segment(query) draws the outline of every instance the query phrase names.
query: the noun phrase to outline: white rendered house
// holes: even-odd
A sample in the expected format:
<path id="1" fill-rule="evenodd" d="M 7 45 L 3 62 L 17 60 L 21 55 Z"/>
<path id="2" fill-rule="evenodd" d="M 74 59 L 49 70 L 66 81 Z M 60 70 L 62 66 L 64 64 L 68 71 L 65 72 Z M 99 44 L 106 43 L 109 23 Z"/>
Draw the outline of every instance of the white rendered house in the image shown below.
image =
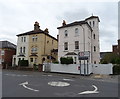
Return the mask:
<path id="1" fill-rule="evenodd" d="M 57 28 L 59 32 L 58 35 L 59 36 L 58 43 L 58 61 L 60 61 L 60 58 L 63 57 L 73 57 L 74 63 L 79 64 L 78 55 L 79 52 L 82 52 L 89 51 L 90 53 L 89 61 L 87 62 L 97 64 L 100 62 L 100 58 L 99 41 L 99 22 L 100 22 L 98 17 L 96 16 L 92 16 L 88 18 L 87 18 L 83 21 L 76 21 L 72 23 L 68 24 L 67 25 L 65 21 L 64 20 L 62 25 L 63 26 L 61 26 Z"/>
<path id="2" fill-rule="evenodd" d="M 16 59 L 13 63 L 16 63 L 14 64 L 18 65 L 18 61 L 21 60 L 28 60 L 29 55 L 28 57 L 29 45 L 29 36 L 27 35 L 23 35 L 25 36 L 18 36 L 17 43 L 17 50 L 16 55 L 13 56 L 13 60 Z"/>

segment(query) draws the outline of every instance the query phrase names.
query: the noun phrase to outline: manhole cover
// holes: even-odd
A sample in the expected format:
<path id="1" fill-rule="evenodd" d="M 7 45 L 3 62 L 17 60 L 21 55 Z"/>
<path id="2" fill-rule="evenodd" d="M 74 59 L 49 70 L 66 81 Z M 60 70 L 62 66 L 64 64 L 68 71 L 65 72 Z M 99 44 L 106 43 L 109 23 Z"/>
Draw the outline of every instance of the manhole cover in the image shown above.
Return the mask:
<path id="1" fill-rule="evenodd" d="M 58 82 L 52 81 L 54 82 L 48 82 L 48 85 L 61 87 L 67 86 L 71 85 L 69 83 L 65 82 Z"/>

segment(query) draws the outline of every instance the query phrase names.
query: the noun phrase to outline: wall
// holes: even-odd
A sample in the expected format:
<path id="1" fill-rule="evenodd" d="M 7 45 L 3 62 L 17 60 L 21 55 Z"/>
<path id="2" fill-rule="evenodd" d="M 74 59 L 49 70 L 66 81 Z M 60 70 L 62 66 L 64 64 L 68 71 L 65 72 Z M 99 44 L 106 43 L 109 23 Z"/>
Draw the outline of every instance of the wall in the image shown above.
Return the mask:
<path id="1" fill-rule="evenodd" d="M 59 64 L 50 64 L 44 63 L 43 67 L 43 71 L 49 71 L 44 68 L 46 68 L 50 70 L 50 72 L 54 72 L 65 73 L 78 74 L 80 74 L 79 66 L 81 65 L 77 64 L 72 64 L 68 65 L 64 64 L 65 65 Z M 92 65 L 89 65 L 88 68 L 88 73 L 87 72 L 87 65 L 86 68 L 86 73 L 85 74 L 90 74 L 92 73 Z M 84 74 L 84 64 L 83 66 L 82 64 L 81 69 L 81 74 Z M 50 69 L 49 67 L 50 65 Z"/>
<path id="2" fill-rule="evenodd" d="M 74 64 L 66 65 L 58 64 L 44 63 L 43 67 L 43 71 L 53 72 L 64 73 L 79 74 L 85 75 L 84 74 L 84 65 L 81 65 L 81 69 L 81 72 L 78 67 L 80 66 L 79 64 Z M 112 69 L 113 65 L 111 64 L 93 64 L 95 65 L 89 64 L 88 68 L 87 70 L 87 65 L 85 65 L 85 74 L 88 75 L 92 73 L 95 74 L 108 74 L 106 75 L 110 74 L 113 74 Z M 88 73 L 87 71 L 88 69 Z"/>
<path id="3" fill-rule="evenodd" d="M 28 55 L 29 43 L 28 45 L 29 40 L 29 36 L 27 35 L 23 35 L 25 36 L 18 36 L 17 42 L 17 46 L 16 59 L 16 65 L 18 65 L 19 58 L 21 58 L 22 61 L 22 58 L 24 58 L 26 61 L 28 59 Z M 19 57 L 18 57 L 20 54 L 20 47 L 25 47 L 25 54 L 24 52 L 25 57 Z M 21 37 L 24 37 L 22 38 L 26 37 L 26 41 L 24 42 L 21 41 Z"/>
<path id="4" fill-rule="evenodd" d="M 94 64 L 93 67 L 93 73 L 96 74 L 113 74 L 113 69 L 112 71 L 113 65 L 111 64 Z"/>
<path id="5" fill-rule="evenodd" d="M 58 52 L 58 59 L 60 62 L 60 57 L 62 57 L 69 52 L 75 52 L 77 54 L 79 53 L 77 52 L 84 51 L 84 41 L 83 37 L 84 35 L 82 35 L 85 33 L 85 47 L 85 51 L 90 51 L 91 53 L 91 47 L 90 49 L 91 44 L 91 40 L 90 36 L 91 38 L 91 33 L 89 29 L 86 25 L 87 24 L 83 25 L 82 26 L 82 27 L 79 25 L 68 27 L 63 28 L 59 29 L 59 37 Z M 79 50 L 75 50 L 75 41 L 79 41 Z M 68 42 L 68 51 L 65 51 L 64 48 L 64 43 L 67 42 Z M 79 35 L 75 35 L 75 28 L 78 28 L 79 29 L 78 34 Z M 68 36 L 66 37 L 65 38 L 64 31 L 67 30 L 68 32 Z M 77 59 L 77 63 L 79 64 L 79 62 Z M 83 32 L 83 27 L 84 29 L 84 33 Z M 90 60 L 89 62 L 91 62 L 91 57 Z"/>

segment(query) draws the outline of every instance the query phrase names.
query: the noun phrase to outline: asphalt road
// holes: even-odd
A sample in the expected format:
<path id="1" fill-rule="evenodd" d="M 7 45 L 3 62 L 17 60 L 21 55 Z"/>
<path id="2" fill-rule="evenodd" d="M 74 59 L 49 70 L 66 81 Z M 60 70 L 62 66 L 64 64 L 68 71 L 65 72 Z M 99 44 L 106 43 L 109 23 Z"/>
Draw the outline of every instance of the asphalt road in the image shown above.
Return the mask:
<path id="1" fill-rule="evenodd" d="M 46 73 L 27 71 L 23 71 L 7 70 L 3 70 L 2 75 L 2 97 L 118 97 L 118 84 L 117 80 L 113 82 L 114 81 L 110 81 L 104 80 L 106 81 L 94 79 L 87 77 L 82 77 L 78 75 L 68 76 L 68 74 L 62 74 L 50 73 Z M 82 95 L 82 92 L 86 92 L 84 93 Z"/>

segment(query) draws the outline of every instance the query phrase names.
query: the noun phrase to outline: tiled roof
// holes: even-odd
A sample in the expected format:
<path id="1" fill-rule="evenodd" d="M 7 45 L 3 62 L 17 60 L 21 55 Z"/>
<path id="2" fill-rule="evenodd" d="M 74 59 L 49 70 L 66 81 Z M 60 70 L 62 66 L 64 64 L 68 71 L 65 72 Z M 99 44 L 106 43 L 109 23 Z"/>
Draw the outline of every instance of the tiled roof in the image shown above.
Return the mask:
<path id="1" fill-rule="evenodd" d="M 12 43 L 8 41 L 0 41 L 0 48 L 7 48 L 16 49 L 16 45 L 15 45 Z"/>
<path id="2" fill-rule="evenodd" d="M 58 40 L 56 38 L 52 36 L 48 33 L 47 33 L 44 31 L 40 29 L 36 31 L 35 30 L 24 33 L 16 35 L 18 36 L 22 36 L 35 34 L 41 34 L 41 33 L 46 35 L 56 40 Z"/>
<path id="3" fill-rule="evenodd" d="M 41 30 L 36 31 L 32 30 L 34 31 L 25 32 L 27 33 L 18 34 L 17 36 L 21 36 L 34 34 L 43 33 L 44 33 L 44 31 L 40 29 Z"/>

